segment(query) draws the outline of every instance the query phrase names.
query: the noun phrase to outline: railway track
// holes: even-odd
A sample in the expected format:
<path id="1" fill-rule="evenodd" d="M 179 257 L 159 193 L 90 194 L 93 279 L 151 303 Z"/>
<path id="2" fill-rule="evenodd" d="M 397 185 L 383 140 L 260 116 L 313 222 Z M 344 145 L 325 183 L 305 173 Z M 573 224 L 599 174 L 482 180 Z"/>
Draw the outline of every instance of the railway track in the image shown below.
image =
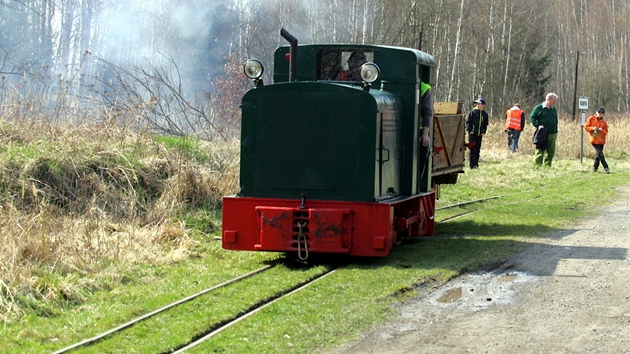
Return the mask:
<path id="1" fill-rule="evenodd" d="M 272 269 L 279 264 L 267 265 L 250 272 L 213 286 L 186 297 L 180 299 L 160 308 L 135 318 L 116 327 L 89 338 L 73 344 L 52 353 L 55 354 L 67 353 L 82 348 L 86 348 L 94 345 L 99 342 L 124 333 L 135 325 L 154 317 L 165 314 L 169 314 L 182 305 L 226 287 L 232 286 L 246 279 L 259 275 Z M 173 351 L 178 353 L 198 345 L 206 340 L 237 323 L 253 315 L 268 306 L 307 287 L 316 281 L 334 272 L 338 266 L 329 266 L 325 271 L 298 282 L 289 287 L 282 290 L 271 296 L 265 297 L 245 310 L 224 319 L 208 327 L 203 333 L 195 335 L 189 342 L 180 345 Z M 173 352 L 171 349 L 165 352 Z"/>
<path id="2" fill-rule="evenodd" d="M 198 345 L 236 324 L 254 315 L 263 309 L 309 286 L 315 282 L 335 272 L 338 266 L 330 266 L 326 271 L 299 282 L 273 295 L 262 299 L 245 310 L 226 318 L 207 327 L 205 331 L 195 334 L 189 341 L 178 346 L 174 349 L 165 351 L 172 353 L 181 353 Z M 173 302 L 167 305 L 138 317 L 97 335 L 76 343 L 54 352 L 53 354 L 67 353 L 76 349 L 93 345 L 98 342 L 121 333 L 141 322 L 174 309 L 181 305 L 225 287 L 233 285 L 243 280 L 273 269 L 277 264 L 265 266 L 243 275 L 234 278 Z M 462 202 L 437 208 L 436 211 L 459 208 L 463 209 L 461 213 L 454 214 L 435 222 L 441 224 L 464 216 L 502 206 L 527 202 L 541 197 L 539 194 L 516 201 L 511 199 L 508 203 L 500 203 L 474 209 L 478 206 L 492 200 L 500 200 L 535 191 L 530 190 L 516 193 L 494 196 Z"/>
<path id="3" fill-rule="evenodd" d="M 491 200 L 502 199 L 536 191 L 532 190 L 528 190 L 519 192 L 502 195 L 487 197 L 458 203 L 437 208 L 436 211 L 457 208 L 467 209 L 467 207 L 479 205 Z M 478 212 L 485 211 L 502 206 L 518 204 L 528 202 L 540 198 L 540 195 L 536 195 L 532 197 L 516 201 L 511 201 L 507 203 L 500 203 L 500 204 L 472 210 L 464 210 L 460 213 L 446 217 L 438 221 L 436 219 L 436 224 L 439 224 L 447 222 Z"/>
<path id="4" fill-rule="evenodd" d="M 436 224 L 440 224 L 475 213 L 503 206 L 523 203 L 544 197 L 545 195 L 541 191 L 548 187 L 544 186 L 538 189 L 531 189 L 518 192 L 488 197 L 467 201 L 457 203 L 436 208 L 435 211 L 446 210 L 456 208 L 462 208 L 464 209 L 470 206 L 479 205 L 491 200 L 501 200 L 510 197 L 531 193 L 537 194 L 532 197 L 516 201 L 511 201 L 507 203 L 504 203 L 474 210 L 466 210 L 460 213 L 446 217 L 440 220 L 436 220 Z M 577 179 L 581 177 L 576 177 Z"/>
<path id="5" fill-rule="evenodd" d="M 172 353 L 182 353 L 187 350 L 195 347 L 226 329 L 239 322 L 253 315 L 268 306 L 306 288 L 321 279 L 335 272 L 337 268 L 333 268 L 317 277 L 304 282 L 304 283 L 298 285 L 293 289 L 288 292 L 277 297 L 264 302 L 256 306 L 249 311 L 220 326 L 190 343 L 175 351 Z"/>

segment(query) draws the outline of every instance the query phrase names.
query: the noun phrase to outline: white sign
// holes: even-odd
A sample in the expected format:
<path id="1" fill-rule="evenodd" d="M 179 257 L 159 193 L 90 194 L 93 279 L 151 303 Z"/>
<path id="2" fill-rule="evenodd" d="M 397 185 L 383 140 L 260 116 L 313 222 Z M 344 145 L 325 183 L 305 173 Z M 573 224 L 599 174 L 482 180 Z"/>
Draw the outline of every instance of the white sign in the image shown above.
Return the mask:
<path id="1" fill-rule="evenodd" d="M 582 110 L 588 110 L 588 97 L 580 97 L 579 100 L 579 109 Z"/>

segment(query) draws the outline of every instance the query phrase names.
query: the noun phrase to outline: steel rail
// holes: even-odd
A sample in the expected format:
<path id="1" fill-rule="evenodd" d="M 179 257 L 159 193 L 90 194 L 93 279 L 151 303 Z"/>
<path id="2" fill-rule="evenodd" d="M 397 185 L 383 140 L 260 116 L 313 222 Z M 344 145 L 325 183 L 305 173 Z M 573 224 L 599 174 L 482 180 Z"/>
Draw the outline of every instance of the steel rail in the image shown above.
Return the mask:
<path id="1" fill-rule="evenodd" d="M 469 201 L 462 202 L 455 204 L 445 206 L 434 209 L 437 210 L 442 210 L 461 206 L 482 202 L 487 200 L 496 199 L 500 198 L 502 196 L 491 196 L 493 197 L 488 197 L 480 199 Z"/>
<path id="2" fill-rule="evenodd" d="M 273 267 L 273 265 L 268 265 L 248 273 L 211 287 L 162 307 L 132 320 L 107 331 L 93 337 L 74 344 L 54 352 L 52 354 L 57 354 L 64 353 L 77 348 L 97 341 L 112 334 L 120 331 L 133 325 L 174 307 L 180 305 L 196 298 L 209 292 L 249 277 L 256 274 L 267 270 Z"/>
<path id="3" fill-rule="evenodd" d="M 437 208 L 434 210 L 442 210 L 457 207 L 466 205 L 470 204 L 479 203 L 488 200 L 502 198 L 515 195 L 531 192 L 535 191 L 536 190 L 531 189 L 529 190 L 528 190 L 512 193 L 501 195 L 488 197 L 469 201 L 462 202 Z"/>
<path id="4" fill-rule="evenodd" d="M 177 350 L 171 353 L 176 354 L 181 353 L 198 345 L 226 329 L 260 311 L 270 305 L 286 297 L 298 292 L 329 275 L 335 272 L 337 268 L 334 268 L 326 272 L 299 285 L 294 289 L 263 304 L 258 306 L 244 314 L 235 318 L 234 319 L 209 333 Z"/>
<path id="5" fill-rule="evenodd" d="M 479 210 L 471 211 L 451 216 L 436 222 L 438 224 L 444 223 L 458 218 L 478 212 L 485 211 L 501 206 L 505 206 L 509 205 L 518 204 L 533 200 L 540 198 L 542 197 L 540 196 L 536 196 L 536 197 L 519 201 L 517 202 L 512 202 L 495 206 L 491 207 L 484 208 Z M 477 201 L 472 201 L 468 202 L 460 203 L 461 204 L 470 204 L 475 202 Z M 492 197 L 489 199 L 495 198 L 499 198 L 497 197 Z"/>

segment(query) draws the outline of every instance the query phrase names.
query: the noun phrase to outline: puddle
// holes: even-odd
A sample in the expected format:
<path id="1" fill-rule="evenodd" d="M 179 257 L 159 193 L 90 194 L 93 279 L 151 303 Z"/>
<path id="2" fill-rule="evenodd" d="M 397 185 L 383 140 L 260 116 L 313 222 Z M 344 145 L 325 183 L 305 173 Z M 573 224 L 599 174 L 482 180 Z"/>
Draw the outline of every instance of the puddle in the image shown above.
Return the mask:
<path id="1" fill-rule="evenodd" d="M 437 299 L 438 302 L 443 303 L 448 303 L 453 302 L 459 300 L 462 296 L 462 292 L 463 292 L 462 288 L 454 288 L 456 289 L 451 289 Z"/>
<path id="2" fill-rule="evenodd" d="M 500 303 L 505 304 L 514 302 L 517 293 L 516 288 L 517 284 L 524 283 L 527 279 L 532 277 L 524 274 L 510 273 L 501 275 L 491 274 L 485 274 L 469 275 L 460 279 L 453 284 L 453 287 L 447 288 L 436 296 L 435 301 L 441 304 L 457 304 L 457 306 L 471 305 L 473 307 L 483 307 Z"/>
<path id="3" fill-rule="evenodd" d="M 515 281 L 519 276 L 518 274 L 505 274 L 507 275 L 502 275 L 496 278 L 498 283 L 502 283 Z"/>

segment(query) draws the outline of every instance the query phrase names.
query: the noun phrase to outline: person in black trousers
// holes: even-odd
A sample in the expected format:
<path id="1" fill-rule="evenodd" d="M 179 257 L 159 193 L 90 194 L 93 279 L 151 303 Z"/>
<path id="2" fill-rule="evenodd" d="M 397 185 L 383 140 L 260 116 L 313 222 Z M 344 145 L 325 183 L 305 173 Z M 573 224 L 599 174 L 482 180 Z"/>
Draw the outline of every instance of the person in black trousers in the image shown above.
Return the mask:
<path id="1" fill-rule="evenodd" d="M 599 108 L 595 114 L 588 118 L 583 128 L 589 135 L 589 141 L 594 148 L 596 153 L 593 166 L 593 172 L 597 172 L 601 161 L 601 163 L 606 173 L 610 173 L 608 164 L 605 158 L 603 150 L 606 142 L 606 138 L 608 134 L 608 126 L 604 118 L 605 112 L 605 108 Z"/>
<path id="2" fill-rule="evenodd" d="M 488 114 L 484 109 L 486 105 L 486 101 L 482 98 L 479 98 L 474 101 L 476 107 L 467 115 L 465 123 L 469 139 L 469 143 L 471 143 L 469 158 L 470 160 L 470 168 L 474 169 L 478 168 L 479 157 L 483 136 L 486 132 L 488 124 Z"/>

